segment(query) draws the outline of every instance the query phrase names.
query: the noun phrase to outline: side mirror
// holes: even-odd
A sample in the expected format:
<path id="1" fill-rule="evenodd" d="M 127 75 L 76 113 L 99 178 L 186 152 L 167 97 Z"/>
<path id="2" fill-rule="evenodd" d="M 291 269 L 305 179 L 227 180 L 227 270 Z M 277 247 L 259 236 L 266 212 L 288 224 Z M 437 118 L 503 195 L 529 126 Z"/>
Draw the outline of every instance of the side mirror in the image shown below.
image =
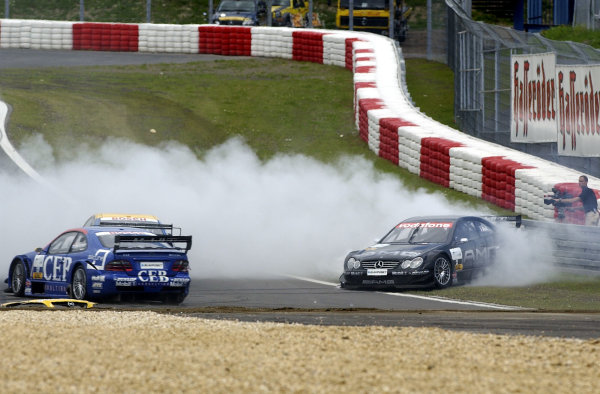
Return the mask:
<path id="1" fill-rule="evenodd" d="M 40 253 L 44 250 L 40 247 L 39 247 L 35 249 L 35 252 L 39 254 Z"/>

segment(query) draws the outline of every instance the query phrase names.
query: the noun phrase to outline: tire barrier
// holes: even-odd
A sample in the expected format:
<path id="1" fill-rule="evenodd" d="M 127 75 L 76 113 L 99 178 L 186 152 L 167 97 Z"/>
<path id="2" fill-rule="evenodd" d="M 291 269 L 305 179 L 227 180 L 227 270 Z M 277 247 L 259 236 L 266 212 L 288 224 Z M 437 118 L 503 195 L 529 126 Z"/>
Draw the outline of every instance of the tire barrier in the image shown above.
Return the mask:
<path id="1" fill-rule="evenodd" d="M 137 25 L 127 24 L 88 23 L 80 23 L 78 24 L 73 24 L 72 49 L 77 50 L 112 51 L 127 51 L 138 52 L 138 44 L 139 30 Z"/>
<path id="2" fill-rule="evenodd" d="M 293 31 L 292 35 L 293 39 L 292 59 L 298 61 L 308 61 L 323 64 L 323 54 L 324 50 L 323 45 L 323 34 L 321 33 L 310 31 L 299 30 L 297 31 Z"/>
<path id="3" fill-rule="evenodd" d="M 404 62 L 400 51 L 392 40 L 375 34 L 346 31 L 239 26 L 88 23 L 1 19 L 0 24 L 0 48 L 61 49 L 213 54 L 217 55 L 273 57 L 326 64 L 347 68 L 353 72 L 355 124 L 360 136 L 374 153 L 417 175 L 436 183 L 485 200 L 504 208 L 537 220 L 553 221 L 557 216 L 557 208 L 544 204 L 544 196 L 553 192 L 553 188 L 566 182 L 576 182 L 580 172 L 509 148 L 480 140 L 434 121 L 415 108 L 406 92 L 403 77 Z M 600 194 L 600 179 L 589 176 L 589 186 Z"/>
<path id="4" fill-rule="evenodd" d="M 198 26 L 199 43 L 198 52 L 205 54 L 213 54 L 229 56 L 252 56 L 252 36 L 250 27 L 233 27 L 226 31 L 220 29 L 215 25 Z"/>

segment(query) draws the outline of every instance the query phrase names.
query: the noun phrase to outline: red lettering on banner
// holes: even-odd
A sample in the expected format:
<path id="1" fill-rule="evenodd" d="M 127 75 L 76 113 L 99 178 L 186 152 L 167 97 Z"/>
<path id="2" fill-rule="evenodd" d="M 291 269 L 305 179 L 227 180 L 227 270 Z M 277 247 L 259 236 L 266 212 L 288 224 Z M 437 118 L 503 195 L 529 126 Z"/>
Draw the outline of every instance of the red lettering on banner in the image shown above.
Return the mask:
<path id="1" fill-rule="evenodd" d="M 557 72 L 558 84 L 558 93 L 559 131 L 562 141 L 562 150 L 568 150 L 575 151 L 577 147 L 577 136 L 582 135 L 593 136 L 600 133 L 600 92 L 595 90 L 591 71 L 586 71 L 583 75 L 583 89 L 578 92 L 576 84 L 578 77 L 578 73 L 572 70 L 568 72 L 568 82 L 565 80 L 565 74 L 561 71 Z M 564 89 L 567 82 L 568 84 L 568 90 Z M 571 145 L 567 147 L 568 139 Z"/>
<path id="2" fill-rule="evenodd" d="M 531 65 L 528 60 L 523 60 L 523 70 L 520 70 L 520 66 L 519 61 L 515 61 L 513 65 L 513 84 L 512 88 L 514 93 L 512 107 L 513 105 L 513 118 L 516 137 L 521 132 L 523 137 L 528 136 L 529 122 L 552 120 L 556 120 L 555 95 L 555 82 L 554 78 L 547 79 L 544 62 L 537 66 L 535 70 L 535 80 L 529 80 L 529 72 Z"/>

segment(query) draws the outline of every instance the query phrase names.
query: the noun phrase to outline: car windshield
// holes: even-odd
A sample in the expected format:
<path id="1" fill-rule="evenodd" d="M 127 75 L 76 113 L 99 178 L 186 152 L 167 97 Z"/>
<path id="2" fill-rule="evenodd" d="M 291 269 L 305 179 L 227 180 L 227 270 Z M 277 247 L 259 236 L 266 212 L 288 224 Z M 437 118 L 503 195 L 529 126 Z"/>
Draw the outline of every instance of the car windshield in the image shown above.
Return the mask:
<path id="1" fill-rule="evenodd" d="M 255 5 L 253 1 L 222 1 L 219 6 L 218 11 L 221 12 L 253 12 L 255 9 Z"/>
<path id="2" fill-rule="evenodd" d="M 394 228 L 385 238 L 381 240 L 381 243 L 442 243 L 447 242 L 453 227 L 453 222 L 403 222 Z"/>
<path id="3" fill-rule="evenodd" d="M 355 0 L 353 3 L 353 9 L 378 9 L 385 10 L 389 9 L 389 4 L 387 0 Z M 340 8 L 345 9 L 349 9 L 349 0 L 340 0 Z"/>
<path id="4" fill-rule="evenodd" d="M 273 0 L 272 2 L 272 6 L 289 6 L 290 4 L 290 0 Z"/>
<path id="5" fill-rule="evenodd" d="M 96 233 L 96 235 L 103 246 L 107 248 L 113 248 L 115 245 L 115 235 L 151 236 L 155 235 L 150 232 L 124 232 L 108 231 L 106 232 L 102 232 Z M 170 243 L 160 242 L 145 242 L 127 242 L 126 247 L 128 249 L 173 249 L 174 247 Z"/>

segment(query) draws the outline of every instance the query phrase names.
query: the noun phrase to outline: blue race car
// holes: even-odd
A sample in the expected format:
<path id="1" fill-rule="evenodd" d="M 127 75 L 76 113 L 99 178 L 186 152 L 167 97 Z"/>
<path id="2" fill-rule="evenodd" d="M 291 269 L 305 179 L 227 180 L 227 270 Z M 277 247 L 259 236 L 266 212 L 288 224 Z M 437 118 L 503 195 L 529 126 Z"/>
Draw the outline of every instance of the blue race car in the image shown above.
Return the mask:
<path id="1" fill-rule="evenodd" d="M 190 279 L 187 252 L 191 249 L 192 236 L 172 235 L 173 226 L 162 226 L 170 229 L 169 234 L 157 234 L 143 228 L 123 227 L 92 226 L 68 230 L 59 235 L 44 248 L 39 248 L 32 252 L 15 256 L 10 264 L 8 280 L 8 291 L 17 296 L 27 296 L 51 298 L 64 298 L 68 296 L 77 300 L 117 298 L 128 296 L 158 299 L 168 303 L 178 304 L 183 302 L 189 291 Z"/>

